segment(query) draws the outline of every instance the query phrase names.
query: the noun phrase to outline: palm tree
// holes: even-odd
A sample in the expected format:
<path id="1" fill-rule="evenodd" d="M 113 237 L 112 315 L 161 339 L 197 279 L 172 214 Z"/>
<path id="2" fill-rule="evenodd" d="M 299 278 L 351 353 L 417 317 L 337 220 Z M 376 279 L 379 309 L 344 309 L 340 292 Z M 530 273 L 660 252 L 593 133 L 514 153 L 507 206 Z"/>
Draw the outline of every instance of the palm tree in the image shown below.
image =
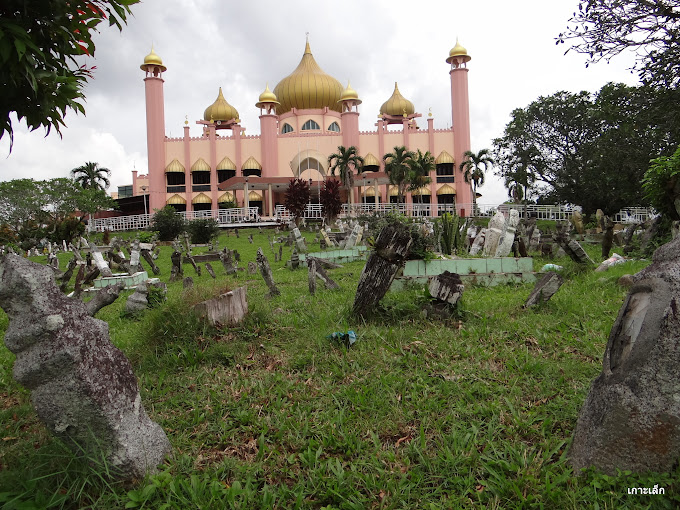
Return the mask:
<path id="1" fill-rule="evenodd" d="M 419 148 L 416 153 L 407 162 L 409 169 L 408 184 L 407 191 L 412 193 L 431 183 L 430 172 L 435 171 L 436 169 L 434 156 L 428 151 L 423 154 Z M 420 203 L 422 203 L 422 195 L 420 195 Z"/>
<path id="2" fill-rule="evenodd" d="M 351 203 L 353 187 L 353 170 L 360 172 L 363 165 L 363 158 L 358 155 L 358 150 L 353 146 L 346 148 L 342 145 L 338 147 L 338 152 L 330 155 L 328 158 L 328 163 L 331 175 L 335 175 L 336 168 L 339 171 L 340 179 L 343 184 L 348 190 L 348 203 Z"/>
<path id="3" fill-rule="evenodd" d="M 84 189 L 99 189 L 104 190 L 108 188 L 110 184 L 108 177 L 111 175 L 111 169 L 100 167 L 98 163 L 92 162 L 88 162 L 81 166 L 71 170 L 71 174 L 75 181 L 81 185 Z"/>
<path id="4" fill-rule="evenodd" d="M 397 194 L 399 203 L 403 202 L 404 193 L 409 183 L 409 175 L 410 169 L 409 162 L 414 158 L 415 154 L 411 151 L 407 150 L 405 146 L 395 146 L 393 152 L 385 154 L 382 159 L 385 163 L 385 171 L 389 178 L 390 183 L 397 186 Z"/>
<path id="5" fill-rule="evenodd" d="M 495 164 L 488 149 L 482 149 L 476 154 L 471 151 L 467 151 L 463 154 L 464 159 L 460 166 L 460 170 L 464 172 L 464 181 L 469 184 L 471 183 L 473 188 L 473 205 L 476 206 L 476 200 L 477 188 L 484 184 L 485 176 L 485 172 Z"/>

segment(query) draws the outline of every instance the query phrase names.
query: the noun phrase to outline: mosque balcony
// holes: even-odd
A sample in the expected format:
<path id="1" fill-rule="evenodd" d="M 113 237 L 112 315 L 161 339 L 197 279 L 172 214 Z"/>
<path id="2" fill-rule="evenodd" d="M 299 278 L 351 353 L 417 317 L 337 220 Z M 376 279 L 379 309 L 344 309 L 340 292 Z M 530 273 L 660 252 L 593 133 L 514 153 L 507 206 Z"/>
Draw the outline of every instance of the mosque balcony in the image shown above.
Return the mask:
<path id="1" fill-rule="evenodd" d="M 167 189 L 167 193 L 174 193 L 185 192 L 186 190 L 186 186 L 184 185 L 175 185 L 171 186 L 167 186 L 166 191 Z"/>
<path id="2" fill-rule="evenodd" d="M 209 184 L 201 184 L 199 185 L 192 185 L 192 191 L 195 192 L 211 191 L 211 185 Z"/>

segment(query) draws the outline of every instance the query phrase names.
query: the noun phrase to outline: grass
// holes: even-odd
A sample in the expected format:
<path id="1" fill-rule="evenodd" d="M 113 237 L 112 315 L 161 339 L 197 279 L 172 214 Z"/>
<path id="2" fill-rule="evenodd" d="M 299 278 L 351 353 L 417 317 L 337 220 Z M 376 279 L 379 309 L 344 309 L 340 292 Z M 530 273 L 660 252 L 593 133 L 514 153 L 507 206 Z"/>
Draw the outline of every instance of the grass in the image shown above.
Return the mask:
<path id="1" fill-rule="evenodd" d="M 602 273 L 582 270 L 564 259 L 566 283 L 548 303 L 528 311 L 521 307 L 532 285 L 466 288 L 461 306 L 462 326 L 422 318 L 423 288 L 412 287 L 386 296 L 378 313 L 362 321 L 349 316 L 362 262 L 349 263 L 329 273 L 342 287 L 338 292 L 318 288 L 315 296 L 308 295 L 306 270 L 291 271 L 275 262 L 265 235 L 255 229 L 220 239 L 220 245 L 238 249 L 244 268 L 261 245 L 268 256 L 281 296 L 269 298 L 262 277 L 241 272 L 228 278 L 217 262 L 217 282 L 205 272 L 198 278 L 189 264 L 184 267 L 197 284 L 192 291 L 183 291 L 181 282 L 169 283 L 169 302 L 136 318 L 124 316 L 124 298 L 101 310 L 98 317 L 109 322 L 112 340 L 132 361 L 146 410 L 167 432 L 175 452 L 157 474 L 135 484 L 111 483 L 102 474 L 107 467 L 75 459 L 51 439 L 32 411 L 28 393 L 11 379 L 12 354 L 0 347 L 0 503 L 7 508 L 203 508 L 278 509 L 617 508 L 675 508 L 680 503 L 678 473 L 607 476 L 589 471 L 577 477 L 568 465 L 566 456 L 576 420 L 592 379 L 598 375 L 608 334 L 626 291 L 615 283 L 620 275 L 640 271 L 648 262 L 629 262 Z M 230 330 L 208 327 L 189 314 L 187 304 L 240 285 L 247 285 L 250 312 L 244 323 Z M 354 329 L 360 339 L 350 350 L 329 340 L 327 334 Z M 665 487 L 665 496 L 629 496 L 626 488 L 655 486 Z M 170 274 L 170 247 L 164 247 L 158 262 L 165 282 Z M 6 329 L 7 319 L 1 316 L 0 331 Z M 284 248 L 284 261 L 290 257 L 290 248 Z M 537 269 L 548 260 L 535 259 Z"/>

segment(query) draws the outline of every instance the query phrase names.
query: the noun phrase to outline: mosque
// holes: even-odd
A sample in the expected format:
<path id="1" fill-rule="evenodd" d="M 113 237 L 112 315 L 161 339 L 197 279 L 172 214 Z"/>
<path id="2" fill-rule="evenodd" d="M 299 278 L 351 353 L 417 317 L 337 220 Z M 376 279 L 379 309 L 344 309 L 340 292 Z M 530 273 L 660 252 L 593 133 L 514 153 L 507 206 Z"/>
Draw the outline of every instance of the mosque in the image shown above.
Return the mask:
<path id="1" fill-rule="evenodd" d="M 132 195 L 148 194 L 149 210 L 160 209 L 169 204 L 181 211 L 205 211 L 227 206 L 257 206 L 262 216 L 273 216 L 276 206 L 283 204 L 285 191 L 291 178 L 298 177 L 310 180 L 313 200 L 318 188 L 329 174 L 328 156 L 338 151 L 338 146 L 355 147 L 364 160 L 363 172 L 355 177 L 354 189 L 342 191 L 352 204 L 377 205 L 396 201 L 397 193 L 384 172 L 383 156 L 397 146 L 404 146 L 410 150 L 428 151 L 435 157 L 436 170 L 431 173 L 431 183 L 405 196 L 406 204 L 429 204 L 433 217 L 438 211 L 455 209 L 461 216 L 471 211 L 472 191 L 458 167 L 470 145 L 470 134 L 467 65 L 471 58 L 458 40 L 445 61 L 450 64 L 451 112 L 452 129 L 434 129 L 432 114 L 427 115 L 427 127 L 418 125 L 422 113 L 417 113 L 413 104 L 401 94 L 396 83 L 393 94 L 381 105 L 374 131 L 359 131 L 359 95 L 349 84 L 345 87 L 336 79 L 324 72 L 314 58 L 307 40 L 300 64 L 272 90 L 267 86 L 254 105 L 260 112 L 260 135 L 245 135 L 237 109 L 228 102 L 221 88 L 215 101 L 206 108 L 202 119 L 196 122 L 204 128 L 200 137 L 190 137 L 187 119 L 182 137 L 172 138 L 165 135 L 163 87 L 166 67 L 152 48 L 140 67 L 144 72 L 147 129 L 148 175 L 142 176 L 133 171 Z"/>

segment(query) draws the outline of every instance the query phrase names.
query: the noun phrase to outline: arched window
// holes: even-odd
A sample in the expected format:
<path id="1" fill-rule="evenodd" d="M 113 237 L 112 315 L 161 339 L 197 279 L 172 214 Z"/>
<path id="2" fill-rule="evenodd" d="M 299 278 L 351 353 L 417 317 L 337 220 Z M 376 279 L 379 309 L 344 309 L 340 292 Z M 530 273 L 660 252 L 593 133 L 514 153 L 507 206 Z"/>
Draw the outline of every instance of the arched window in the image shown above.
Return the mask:
<path id="1" fill-rule="evenodd" d="M 330 124 L 328 128 L 328 131 L 336 132 L 340 132 L 340 127 L 337 122 L 334 122 Z"/>
<path id="2" fill-rule="evenodd" d="M 291 125 L 287 123 L 285 123 L 282 128 L 281 131 L 282 134 L 285 134 L 294 131 Z"/>
<path id="3" fill-rule="evenodd" d="M 320 130 L 320 127 L 318 123 L 311 119 L 307 120 L 302 127 L 302 130 Z"/>

